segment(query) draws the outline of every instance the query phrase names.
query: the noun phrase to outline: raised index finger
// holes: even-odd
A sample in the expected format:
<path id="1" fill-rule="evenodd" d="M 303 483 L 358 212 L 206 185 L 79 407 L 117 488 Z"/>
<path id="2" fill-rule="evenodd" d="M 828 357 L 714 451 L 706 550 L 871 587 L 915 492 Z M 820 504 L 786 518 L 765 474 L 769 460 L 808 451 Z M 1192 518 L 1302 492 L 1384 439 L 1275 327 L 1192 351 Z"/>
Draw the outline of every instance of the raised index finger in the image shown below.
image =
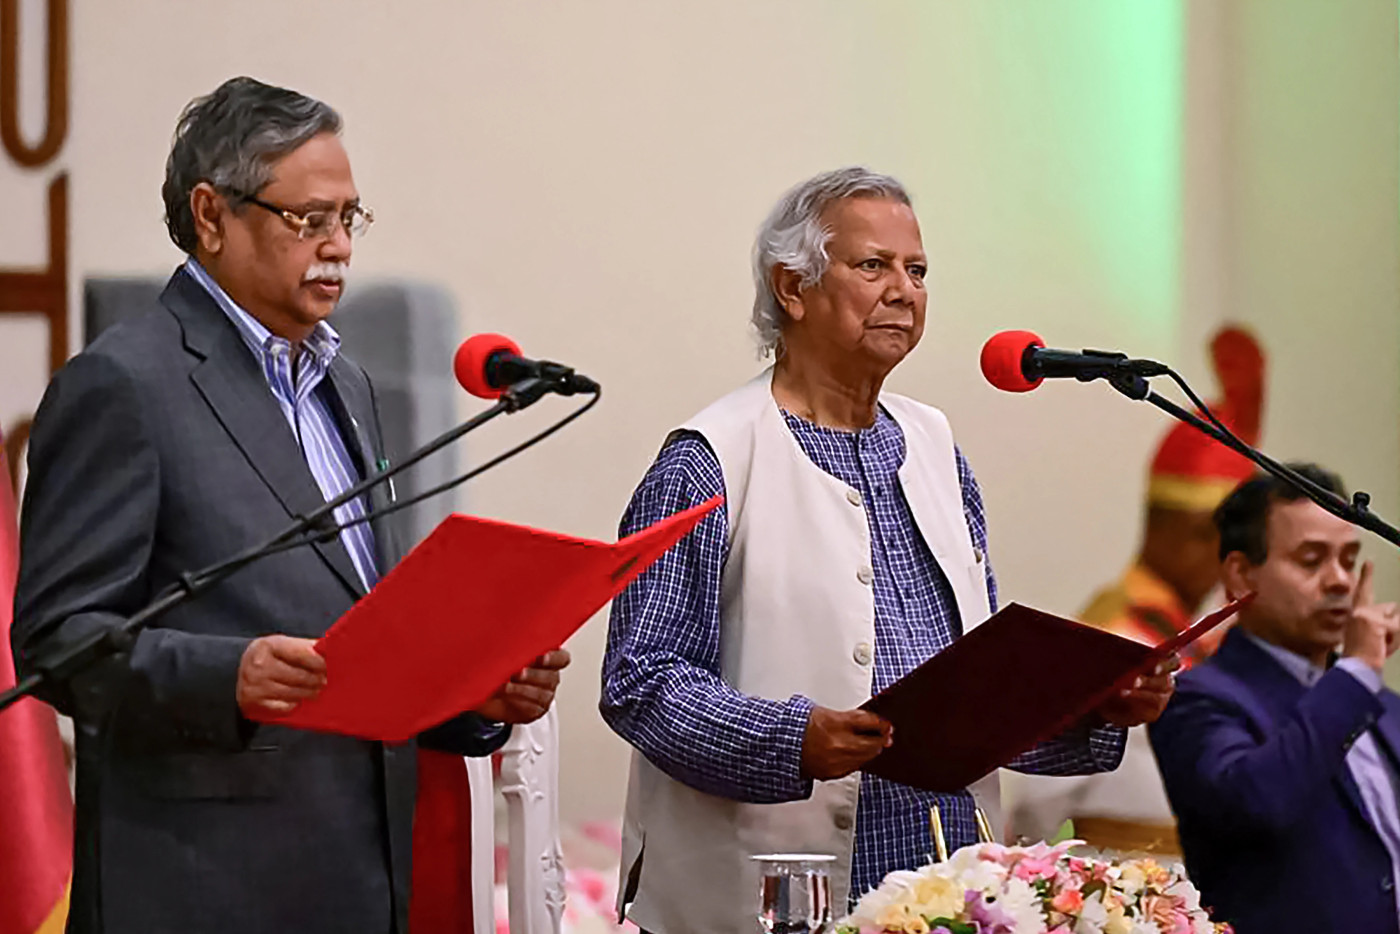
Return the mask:
<path id="1" fill-rule="evenodd" d="M 1368 560 L 1363 563 L 1358 579 L 1354 601 L 1354 607 L 1363 607 L 1370 606 L 1374 603 L 1373 580 L 1373 563 Z"/>

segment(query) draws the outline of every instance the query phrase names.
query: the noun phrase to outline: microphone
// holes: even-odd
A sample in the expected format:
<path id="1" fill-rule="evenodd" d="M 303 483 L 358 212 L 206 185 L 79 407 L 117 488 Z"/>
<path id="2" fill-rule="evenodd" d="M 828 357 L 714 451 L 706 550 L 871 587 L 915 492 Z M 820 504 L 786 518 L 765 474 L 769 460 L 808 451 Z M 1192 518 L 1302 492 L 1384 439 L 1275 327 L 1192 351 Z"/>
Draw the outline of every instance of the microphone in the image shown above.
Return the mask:
<path id="1" fill-rule="evenodd" d="M 1085 382 L 1100 379 L 1147 377 L 1170 373 L 1168 366 L 1151 360 L 1131 359 L 1122 353 L 1091 350 L 1071 351 L 1046 348 L 1041 338 L 1032 331 L 1011 330 L 992 335 L 981 351 L 980 362 L 983 375 L 996 388 L 1010 392 L 1025 392 L 1035 389 L 1047 378 L 1072 378 Z"/>
<path id="2" fill-rule="evenodd" d="M 1243 441 L 1213 413 L 1177 372 L 1157 361 L 1127 358 L 1126 354 L 1091 350 L 1076 352 L 1045 348 L 1039 336 L 1029 331 L 1006 331 L 991 336 L 982 349 L 980 361 L 984 377 L 995 387 L 1009 392 L 1025 392 L 1037 388 L 1045 378 L 1071 377 L 1086 382 L 1103 378 L 1117 391 L 1133 400 L 1147 402 L 1239 454 L 1272 475 L 1287 482 L 1327 512 L 1400 547 L 1400 528 L 1390 525 L 1370 510 L 1371 495 L 1361 491 L 1354 492 L 1350 501 L 1316 483 Z M 1151 390 L 1147 378 L 1162 375 L 1169 376 L 1200 412 L 1192 412 Z"/>
<path id="3" fill-rule="evenodd" d="M 522 356 L 519 346 L 508 337 L 498 334 L 483 333 L 472 336 L 461 344 L 454 357 L 454 372 L 459 383 L 470 393 L 481 398 L 496 399 L 513 386 L 525 380 L 539 380 L 548 389 L 561 395 L 600 392 L 598 383 L 567 366 L 549 361 L 537 361 Z"/>
<path id="4" fill-rule="evenodd" d="M 399 462 L 371 474 L 308 513 L 299 515 L 281 532 L 226 559 L 180 575 L 177 581 L 160 590 L 146 605 L 115 626 L 95 628 L 32 662 L 33 671 L 7 690 L 0 691 L 0 713 L 20 698 L 33 694 L 45 681 L 79 671 L 113 654 L 128 650 L 140 631 L 176 607 L 198 597 L 243 568 L 279 553 L 319 542 L 333 541 L 343 528 L 381 518 L 448 491 L 551 436 L 595 406 L 602 396 L 598 383 L 560 364 L 521 358 L 518 346 L 502 335 L 478 335 L 463 343 L 455 355 L 454 370 L 460 384 L 475 395 L 497 399 L 495 404 L 408 454 Z M 499 416 L 520 411 L 551 391 L 563 395 L 588 392 L 593 397 L 563 418 L 533 436 L 467 472 L 409 498 L 342 523 L 335 519 L 334 510 L 393 478 L 458 439 Z"/>

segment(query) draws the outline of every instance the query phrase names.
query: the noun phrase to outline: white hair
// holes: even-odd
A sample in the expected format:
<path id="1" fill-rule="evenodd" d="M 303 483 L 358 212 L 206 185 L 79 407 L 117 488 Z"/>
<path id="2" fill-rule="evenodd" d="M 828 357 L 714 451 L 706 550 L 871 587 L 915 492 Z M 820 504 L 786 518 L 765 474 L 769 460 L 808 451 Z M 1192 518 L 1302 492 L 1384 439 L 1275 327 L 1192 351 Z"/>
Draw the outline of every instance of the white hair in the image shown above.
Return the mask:
<path id="1" fill-rule="evenodd" d="M 834 231 L 821 224 L 821 215 L 828 206 L 842 199 L 854 197 L 885 198 L 909 205 L 911 201 L 904 187 L 895 179 L 858 166 L 851 166 L 822 173 L 795 186 L 782 196 L 758 231 L 752 257 L 755 292 L 752 318 L 761 356 L 772 354 L 780 344 L 785 312 L 773 289 L 772 270 L 779 266 L 799 274 L 801 287 L 806 288 L 816 284 L 824 274 L 830 261 L 825 248 Z"/>

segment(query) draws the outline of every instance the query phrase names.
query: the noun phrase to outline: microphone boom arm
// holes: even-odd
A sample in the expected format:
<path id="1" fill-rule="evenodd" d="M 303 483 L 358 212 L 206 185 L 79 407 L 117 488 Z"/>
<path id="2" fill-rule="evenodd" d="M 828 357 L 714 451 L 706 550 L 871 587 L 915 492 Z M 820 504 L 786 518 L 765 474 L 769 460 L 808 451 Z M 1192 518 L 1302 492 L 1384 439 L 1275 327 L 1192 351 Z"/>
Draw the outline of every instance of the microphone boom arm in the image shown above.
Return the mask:
<path id="1" fill-rule="evenodd" d="M 1241 440 L 1217 419 L 1175 371 L 1164 367 L 1165 374 L 1174 380 L 1210 420 L 1204 419 L 1151 390 L 1144 376 L 1121 371 L 1106 377 L 1106 381 L 1122 394 L 1136 401 L 1145 401 L 1212 438 L 1245 457 L 1266 472 L 1292 485 L 1324 510 L 1395 545 L 1400 547 L 1400 530 L 1370 511 L 1371 495 L 1357 490 L 1350 501 L 1320 486 Z"/>
<path id="2" fill-rule="evenodd" d="M 0 712 L 49 681 L 61 680 L 106 658 L 130 649 L 140 631 L 173 609 L 210 589 L 237 571 L 268 556 L 316 542 L 333 540 L 342 527 L 334 522 L 333 511 L 390 479 L 456 440 L 501 415 L 513 413 L 531 405 L 555 387 L 543 379 L 525 379 L 509 387 L 491 407 L 437 437 L 389 469 L 370 475 L 323 505 L 301 517 L 273 537 L 230 558 L 194 572 L 188 572 L 162 590 L 153 600 L 115 627 L 92 630 L 78 640 L 26 666 L 34 670 L 0 695 Z M 367 521 L 403 508 L 447 490 L 496 465 L 571 422 L 598 401 L 600 393 L 594 391 L 592 400 L 557 424 L 463 476 L 374 515 L 366 515 L 359 521 Z"/>

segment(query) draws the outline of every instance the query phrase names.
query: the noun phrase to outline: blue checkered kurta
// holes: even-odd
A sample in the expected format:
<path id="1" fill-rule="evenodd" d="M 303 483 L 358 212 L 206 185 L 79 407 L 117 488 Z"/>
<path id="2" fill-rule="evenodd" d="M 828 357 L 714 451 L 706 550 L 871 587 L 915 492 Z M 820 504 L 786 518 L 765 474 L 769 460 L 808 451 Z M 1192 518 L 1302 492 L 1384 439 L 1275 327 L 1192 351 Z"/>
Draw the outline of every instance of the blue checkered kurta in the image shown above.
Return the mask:
<path id="1" fill-rule="evenodd" d="M 811 701 L 800 695 L 779 701 L 742 694 L 720 679 L 720 579 L 728 549 L 727 518 L 723 506 L 614 600 L 604 665 L 601 711 L 608 724 L 669 776 L 701 791 L 750 803 L 790 802 L 810 796 L 812 782 L 800 776 L 800 752 Z M 878 692 L 950 644 L 962 629 L 951 587 L 918 531 L 896 475 L 906 453 L 902 430 L 882 409 L 874 426 L 856 433 L 825 429 L 786 414 L 787 425 L 816 466 L 861 492 L 870 524 L 876 637 L 872 691 Z M 858 803 L 851 885 L 852 899 L 878 884 L 892 870 L 913 868 L 927 861 L 933 848 L 929 831 L 929 806 L 939 805 L 950 849 L 977 841 L 971 794 L 933 794 L 864 774 Z M 665 448 L 639 486 L 622 521 L 621 534 L 629 534 L 725 491 L 718 459 L 699 434 L 682 434 Z M 1017 770 L 1043 774 L 1083 774 L 1116 768 L 1123 752 L 1124 730 L 1083 727 L 1037 747 L 1009 764 Z M 965 458 L 957 453 L 965 517 L 974 546 L 986 554 L 986 522 L 980 491 Z M 993 610 L 997 603 L 995 578 L 987 561 L 987 589 Z"/>

